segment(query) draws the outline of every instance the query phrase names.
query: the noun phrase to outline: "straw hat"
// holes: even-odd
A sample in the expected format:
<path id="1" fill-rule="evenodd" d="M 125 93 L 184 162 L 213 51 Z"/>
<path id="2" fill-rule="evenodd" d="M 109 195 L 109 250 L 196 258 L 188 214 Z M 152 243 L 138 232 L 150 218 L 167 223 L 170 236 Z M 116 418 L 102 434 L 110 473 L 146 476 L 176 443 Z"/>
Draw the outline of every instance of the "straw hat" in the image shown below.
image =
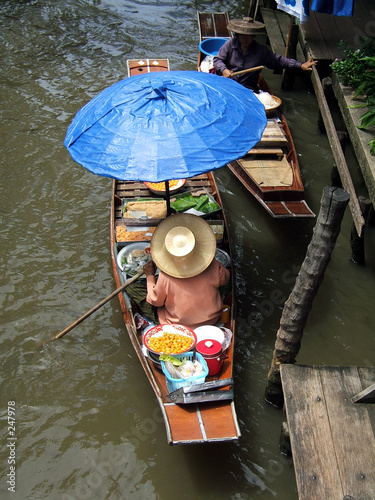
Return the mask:
<path id="1" fill-rule="evenodd" d="M 265 33 L 265 24 L 257 21 L 249 17 L 244 17 L 241 19 L 233 19 L 228 22 L 227 27 L 228 31 L 231 31 L 238 34 L 251 35 L 256 36 L 254 35 Z"/>
<path id="2" fill-rule="evenodd" d="M 151 242 L 151 254 L 156 266 L 167 274 L 174 277 L 181 278 L 186 278 L 196 276 L 205 270 L 213 260 L 216 250 L 216 238 L 209 224 L 203 219 L 198 216 L 190 214 L 176 214 L 169 217 L 159 223 L 153 235 Z"/>

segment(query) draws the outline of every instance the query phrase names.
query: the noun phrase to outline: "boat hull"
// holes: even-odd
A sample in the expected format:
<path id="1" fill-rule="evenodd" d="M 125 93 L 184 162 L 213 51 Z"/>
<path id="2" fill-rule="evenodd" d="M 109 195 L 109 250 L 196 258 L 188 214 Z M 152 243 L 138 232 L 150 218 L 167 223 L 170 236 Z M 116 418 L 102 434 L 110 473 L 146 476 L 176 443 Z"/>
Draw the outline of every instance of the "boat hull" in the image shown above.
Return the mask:
<path id="1" fill-rule="evenodd" d="M 187 444 L 229 441 L 237 440 L 240 436 L 240 431 L 235 409 L 234 401 L 221 401 L 187 404 L 175 404 L 167 401 L 168 392 L 165 377 L 158 364 L 153 362 L 145 353 L 142 340 L 142 331 L 137 330 L 135 319 L 137 308 L 125 290 L 119 296 L 119 300 L 127 333 L 156 397 L 161 410 L 169 444 Z M 111 216 L 111 259 L 115 280 L 118 287 L 124 283 L 125 278 L 117 264 L 117 254 L 122 247 L 116 238 L 116 228 L 119 224 L 123 224 L 122 213 L 123 198 L 129 201 L 141 198 L 156 198 L 142 182 L 123 182 L 114 180 L 112 191 Z M 215 214 L 219 221 L 223 220 L 225 227 L 223 242 L 221 247 L 230 255 L 230 247 L 224 213 L 214 177 L 212 173 L 207 173 L 187 180 L 183 190 L 188 191 L 199 189 L 204 189 L 213 196 L 221 208 L 220 214 Z M 222 371 L 216 377 L 207 377 L 206 381 L 221 379 L 232 378 L 233 374 L 235 325 L 234 317 L 233 288 L 224 301 L 231 306 L 231 317 L 225 326 L 231 330 L 233 335 L 231 343 L 226 353 L 227 357 L 224 361 Z"/>
<path id="2" fill-rule="evenodd" d="M 294 143 L 286 120 L 280 109 L 267 111 L 267 125 L 260 142 L 251 149 L 245 157 L 229 163 L 228 168 L 250 193 L 256 198 L 272 217 L 277 218 L 316 217 L 304 199 L 304 189 Z M 204 13 L 198 12 L 198 21 L 200 42 L 209 38 L 215 38 L 230 37 L 231 35 L 226 29 L 228 18 L 227 13 Z M 260 75 L 259 86 L 262 91 L 272 94 L 264 79 Z M 199 50 L 198 59 L 198 71 L 206 55 Z"/>

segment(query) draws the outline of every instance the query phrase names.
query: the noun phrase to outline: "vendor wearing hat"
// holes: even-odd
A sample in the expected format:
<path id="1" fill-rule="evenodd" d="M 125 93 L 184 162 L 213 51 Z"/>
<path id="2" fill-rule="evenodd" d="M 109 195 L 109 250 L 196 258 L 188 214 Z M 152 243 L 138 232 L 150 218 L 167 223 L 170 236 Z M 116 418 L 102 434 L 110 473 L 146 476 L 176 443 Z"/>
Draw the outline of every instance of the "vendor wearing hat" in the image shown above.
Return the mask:
<path id="1" fill-rule="evenodd" d="M 230 77 L 233 72 L 241 71 L 259 66 L 264 66 L 270 69 L 301 69 L 309 72 L 316 63 L 311 56 L 308 61 L 301 63 L 293 59 L 287 58 L 283 56 L 275 54 L 265 46 L 255 42 L 254 37 L 258 34 L 265 33 L 265 25 L 248 17 L 241 19 L 236 19 L 230 20 L 227 26 L 228 31 L 234 32 L 234 37 L 227 40 L 220 49 L 217 55 L 214 59 L 214 68 L 217 73 L 226 77 Z M 256 92 L 258 91 L 258 79 L 260 70 L 234 77 L 239 83 Z"/>
<path id="2" fill-rule="evenodd" d="M 229 271 L 215 259 L 216 245 L 216 238 L 210 226 L 204 219 L 192 214 L 177 214 L 169 217 L 158 225 L 151 240 L 151 253 L 153 261 L 148 262 L 143 268 L 147 278 L 147 302 L 158 308 L 158 319 L 161 324 L 181 324 L 193 329 L 201 325 L 215 325 L 219 319 L 223 308 L 223 303 L 219 288 L 228 283 L 230 275 Z M 156 265 L 161 270 L 156 281 L 155 275 Z"/>

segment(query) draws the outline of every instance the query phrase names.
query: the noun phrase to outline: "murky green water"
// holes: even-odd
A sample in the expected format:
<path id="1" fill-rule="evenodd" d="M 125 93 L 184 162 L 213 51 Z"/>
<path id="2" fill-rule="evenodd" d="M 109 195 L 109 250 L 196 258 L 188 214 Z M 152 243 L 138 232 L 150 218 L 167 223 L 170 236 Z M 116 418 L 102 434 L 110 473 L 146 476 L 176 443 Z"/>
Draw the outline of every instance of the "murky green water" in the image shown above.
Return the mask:
<path id="1" fill-rule="evenodd" d="M 196 11 L 229 11 L 232 17 L 247 14 L 247 2 L 155 2 L 108 0 L 41 0 L 19 1 L 3 0 L 0 5 L 1 37 L 1 234 L 1 423 L 0 486 L 2 498 L 29 499 L 167 499 L 178 498 L 247 500 L 255 498 L 289 500 L 297 499 L 292 463 L 280 454 L 278 444 L 283 413 L 264 402 L 263 395 L 282 306 L 272 302 L 273 291 L 280 290 L 287 299 L 311 237 L 314 221 L 274 221 L 223 167 L 217 174 L 233 238 L 238 296 L 238 337 L 236 375 L 236 406 L 243 436 L 238 443 L 169 448 L 155 398 L 124 330 L 121 312 L 116 298 L 60 340 L 37 350 L 38 343 L 58 333 L 114 290 L 109 243 L 109 215 L 111 180 L 94 176 L 73 162 L 63 145 L 66 130 L 77 110 L 104 88 L 127 76 L 126 59 L 142 57 L 169 58 L 172 70 L 195 69 L 198 43 Z M 347 209 L 334 253 L 310 314 L 297 362 L 310 364 L 371 365 L 375 360 L 374 329 L 375 236 L 372 226 L 366 230 L 366 268 L 350 264 L 350 213 Z M 317 101 L 300 83 L 293 92 L 280 93 L 297 148 L 309 205 L 318 213 L 323 188 L 330 183 L 331 156 L 326 137 L 317 132 Z M 15 401 L 16 431 L 13 437 L 7 421 L 7 403 Z M 16 493 L 8 492 L 13 455 L 10 443 L 15 443 Z M 276 91 L 280 88 L 280 77 L 266 71 L 265 77 Z M 357 167 L 353 164 L 353 176 L 359 192 L 365 192 Z"/>

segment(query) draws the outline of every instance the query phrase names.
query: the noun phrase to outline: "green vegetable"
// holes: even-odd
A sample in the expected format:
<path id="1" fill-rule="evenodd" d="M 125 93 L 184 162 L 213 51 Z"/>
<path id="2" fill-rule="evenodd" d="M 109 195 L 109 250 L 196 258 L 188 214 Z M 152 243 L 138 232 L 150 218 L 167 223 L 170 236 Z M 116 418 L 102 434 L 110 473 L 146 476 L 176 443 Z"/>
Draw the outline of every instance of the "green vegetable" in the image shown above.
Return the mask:
<path id="1" fill-rule="evenodd" d="M 219 209 L 219 207 L 216 203 L 210 202 L 209 202 L 201 208 L 201 211 L 207 214 L 215 211 Z"/>
<path id="2" fill-rule="evenodd" d="M 207 195 L 202 195 L 198 197 L 194 197 L 189 194 L 183 197 L 178 198 L 173 202 L 171 203 L 171 207 L 178 212 L 183 212 L 193 207 L 196 210 L 207 214 L 215 211 L 219 209 L 219 205 L 211 201 Z"/>
<path id="3" fill-rule="evenodd" d="M 207 204 L 209 200 L 208 197 L 203 195 L 199 197 L 199 202 L 195 207 L 197 211 L 203 211 L 202 207 L 206 204 Z"/>
<path id="4" fill-rule="evenodd" d="M 184 198 L 180 198 L 175 201 L 171 203 L 171 207 L 178 212 L 182 212 L 187 210 L 190 208 L 194 208 L 196 205 L 196 200 L 191 196 Z"/>
<path id="5" fill-rule="evenodd" d="M 179 360 L 178 358 L 165 354 L 160 354 L 159 359 L 160 361 L 164 361 L 164 362 L 168 361 L 172 363 L 175 366 L 180 366 L 185 362 L 187 358 L 186 357 L 182 360 Z"/>

